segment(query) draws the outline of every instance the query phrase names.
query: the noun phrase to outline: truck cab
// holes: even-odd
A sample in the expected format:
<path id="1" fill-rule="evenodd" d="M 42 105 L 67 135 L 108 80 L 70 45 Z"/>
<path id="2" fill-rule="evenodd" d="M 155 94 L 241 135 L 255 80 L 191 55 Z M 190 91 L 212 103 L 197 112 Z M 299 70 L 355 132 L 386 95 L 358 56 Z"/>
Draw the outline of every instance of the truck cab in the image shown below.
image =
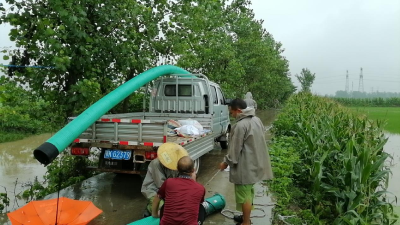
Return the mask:
<path id="1" fill-rule="evenodd" d="M 212 115 L 212 132 L 224 134 L 228 131 L 229 119 L 229 113 L 227 105 L 226 107 L 227 102 L 219 85 L 210 81 L 204 76 L 200 76 L 200 78 L 191 76 L 192 77 L 183 76 L 181 77 L 177 76 L 174 78 L 165 78 L 163 77 L 155 81 L 155 83 L 151 92 L 149 111 L 157 113 L 195 114 L 208 114 Z"/>

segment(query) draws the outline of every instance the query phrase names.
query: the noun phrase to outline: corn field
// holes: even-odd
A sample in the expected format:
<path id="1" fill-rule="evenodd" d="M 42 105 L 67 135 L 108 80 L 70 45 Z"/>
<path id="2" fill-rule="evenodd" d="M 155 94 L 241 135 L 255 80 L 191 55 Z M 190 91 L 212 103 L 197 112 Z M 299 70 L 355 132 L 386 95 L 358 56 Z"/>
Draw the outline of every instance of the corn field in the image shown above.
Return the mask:
<path id="1" fill-rule="evenodd" d="M 383 151 L 383 147 L 387 141 L 381 128 L 381 123 L 369 121 L 365 117 L 356 114 L 332 100 L 305 93 L 300 93 L 291 97 L 274 123 L 274 137 L 270 152 L 274 171 L 276 179 L 269 183 L 270 188 L 277 195 L 278 201 L 275 211 L 275 216 L 282 215 L 296 215 L 284 223 L 295 224 L 392 224 L 396 221 L 392 204 L 386 200 L 386 196 L 390 194 L 386 190 L 389 180 L 390 171 L 388 161 L 392 157 Z M 284 224 L 279 220 L 275 220 L 274 224 Z"/>

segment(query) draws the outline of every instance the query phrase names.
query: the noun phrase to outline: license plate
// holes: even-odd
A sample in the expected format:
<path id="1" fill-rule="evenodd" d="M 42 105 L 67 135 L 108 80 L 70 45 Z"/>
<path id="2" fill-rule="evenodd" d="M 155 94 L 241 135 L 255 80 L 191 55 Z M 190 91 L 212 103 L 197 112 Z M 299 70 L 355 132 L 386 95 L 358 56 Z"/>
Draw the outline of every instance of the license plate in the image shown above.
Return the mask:
<path id="1" fill-rule="evenodd" d="M 107 159 L 125 160 L 130 160 L 131 156 L 131 151 L 113 150 L 105 150 L 104 158 Z"/>

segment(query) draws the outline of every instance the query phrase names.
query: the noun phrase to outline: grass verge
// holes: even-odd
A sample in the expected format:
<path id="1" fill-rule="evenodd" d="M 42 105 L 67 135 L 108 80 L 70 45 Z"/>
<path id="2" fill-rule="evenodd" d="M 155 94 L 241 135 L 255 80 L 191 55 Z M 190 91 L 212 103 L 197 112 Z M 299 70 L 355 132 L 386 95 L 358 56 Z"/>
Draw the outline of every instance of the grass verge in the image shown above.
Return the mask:
<path id="1" fill-rule="evenodd" d="M 364 114 L 369 118 L 375 120 L 381 120 L 385 122 L 383 128 L 388 131 L 392 133 L 399 133 L 400 135 L 400 107 L 350 107 L 352 110 L 360 112 Z"/>
<path id="2" fill-rule="evenodd" d="M 9 142 L 20 140 L 31 135 L 32 134 L 16 133 L 0 131 L 0 143 Z"/>

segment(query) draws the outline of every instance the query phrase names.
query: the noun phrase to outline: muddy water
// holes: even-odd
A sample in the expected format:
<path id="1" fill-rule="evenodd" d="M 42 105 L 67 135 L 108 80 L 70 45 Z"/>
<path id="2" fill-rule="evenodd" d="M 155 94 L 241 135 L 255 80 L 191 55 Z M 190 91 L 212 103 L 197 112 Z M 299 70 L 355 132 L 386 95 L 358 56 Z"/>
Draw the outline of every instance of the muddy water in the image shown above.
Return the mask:
<path id="1" fill-rule="evenodd" d="M 119 175 L 109 173 L 105 173 L 89 179 L 77 185 L 72 186 L 61 191 L 60 196 L 70 197 L 75 199 L 90 200 L 97 206 L 103 210 L 102 214 L 90 223 L 90 225 L 117 224 L 126 224 L 140 217 L 146 204 L 144 197 L 140 193 L 141 180 L 139 176 Z M 17 177 L 20 183 L 33 180 L 37 175 L 40 179 L 47 170 L 33 158 L 32 150 L 48 139 L 50 134 L 31 137 L 20 141 L 0 144 L 0 185 L 7 187 L 9 194 L 14 188 L 14 183 Z M 217 166 L 226 151 L 221 151 L 220 147 L 216 145 L 213 151 L 202 157 L 198 180 L 202 185 L 207 185 L 213 175 L 218 171 Z M 394 156 L 395 163 L 400 163 L 400 135 L 394 135 L 388 134 L 389 140 L 384 149 Z M 394 174 L 390 182 L 389 190 L 399 196 L 400 172 L 399 164 L 394 164 L 392 170 Z M 258 111 L 257 114 L 261 119 L 267 128 L 275 118 L 276 111 Z M 232 224 L 232 220 L 226 220 L 217 215 L 215 219 L 210 218 L 207 224 Z M 6 214 L 0 214 L 0 225 L 9 224 Z M 58 197 L 54 194 L 46 197 L 46 199 Z M 24 201 L 20 201 L 19 208 L 23 205 Z M 17 192 L 23 190 L 19 186 Z M 3 192 L 1 186 L 0 192 Z"/>
<path id="2" fill-rule="evenodd" d="M 39 163 L 33 156 L 33 149 L 37 147 L 51 137 L 51 134 L 43 134 L 41 135 L 33 136 L 14 142 L 0 143 L 0 193 L 7 191 L 8 195 L 10 198 L 10 205 L 6 210 L 11 211 L 25 204 L 25 201 L 21 199 L 15 199 L 14 196 L 24 190 L 23 185 L 28 182 L 33 182 L 34 178 L 37 176 L 39 180 L 43 180 L 43 176 L 47 169 Z M 0 214 L 0 225 L 2 221 L 6 221 L 6 217 Z"/>
<path id="3" fill-rule="evenodd" d="M 388 191 L 392 192 L 400 201 L 400 135 L 398 134 L 391 134 L 389 133 L 385 135 L 388 137 L 388 141 L 384 147 L 384 150 L 388 153 L 392 155 L 393 159 L 392 163 L 391 161 L 391 166 L 392 176 L 390 176 Z M 389 196 L 389 200 L 395 200 L 394 196 Z M 396 206 L 400 206 L 400 202 L 398 201 Z"/>
<path id="4" fill-rule="evenodd" d="M 140 217 L 145 203 L 140 192 L 140 186 L 141 180 L 134 176 L 107 174 L 102 174 L 93 179 L 88 180 L 78 185 L 63 190 L 62 196 L 68 196 L 75 199 L 92 200 L 98 206 L 105 211 L 96 221 L 90 224 L 119 224 L 127 217 L 132 218 L 132 213 L 136 217 Z M 0 193 L 5 192 L 3 187 L 5 187 L 10 198 L 11 203 L 7 210 L 12 211 L 24 205 L 25 201 L 21 199 L 14 199 L 14 188 L 16 193 L 19 193 L 26 189 L 21 186 L 25 183 L 32 182 L 36 176 L 39 180 L 43 180 L 43 176 L 46 172 L 46 168 L 38 163 L 33 157 L 33 149 L 40 145 L 51 137 L 51 133 L 42 135 L 34 136 L 18 141 L 5 143 L 0 143 Z M 214 165 L 219 163 L 225 153 L 216 144 L 216 149 L 211 152 L 202 158 L 202 164 L 198 179 L 200 183 L 204 184 L 219 170 Z M 257 111 L 257 114 L 266 126 L 271 124 L 275 116 L 276 112 L 272 110 L 266 111 Z M 10 224 L 6 214 L 0 214 L 0 225 Z M 130 213 L 117 213 L 120 211 L 126 211 L 127 208 Z M 129 199 L 129 204 L 126 204 L 127 198 Z M 54 196 L 48 196 L 46 198 L 56 197 Z M 119 214 L 116 218 L 114 214 Z M 129 219 L 124 220 L 129 222 Z"/>

